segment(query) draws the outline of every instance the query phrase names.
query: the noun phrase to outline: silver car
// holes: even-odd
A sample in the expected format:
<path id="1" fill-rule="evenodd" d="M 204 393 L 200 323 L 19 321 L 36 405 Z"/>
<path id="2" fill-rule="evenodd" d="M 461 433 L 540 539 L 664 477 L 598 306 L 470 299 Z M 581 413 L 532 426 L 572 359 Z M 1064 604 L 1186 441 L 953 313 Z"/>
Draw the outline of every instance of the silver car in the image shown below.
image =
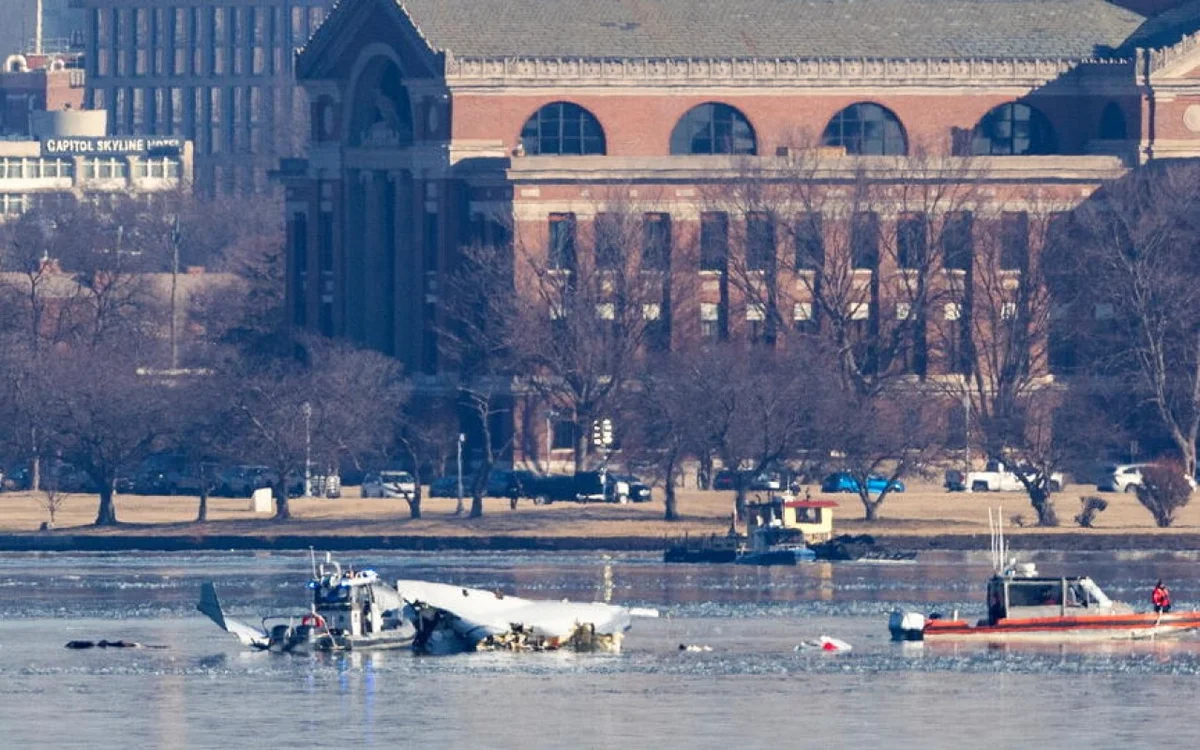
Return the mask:
<path id="1" fill-rule="evenodd" d="M 398 470 L 385 470 L 374 474 L 370 474 L 365 477 L 361 488 L 361 496 L 365 498 L 373 497 L 388 498 L 401 498 L 408 499 L 414 496 L 416 491 L 416 482 L 412 474 L 406 471 Z"/>

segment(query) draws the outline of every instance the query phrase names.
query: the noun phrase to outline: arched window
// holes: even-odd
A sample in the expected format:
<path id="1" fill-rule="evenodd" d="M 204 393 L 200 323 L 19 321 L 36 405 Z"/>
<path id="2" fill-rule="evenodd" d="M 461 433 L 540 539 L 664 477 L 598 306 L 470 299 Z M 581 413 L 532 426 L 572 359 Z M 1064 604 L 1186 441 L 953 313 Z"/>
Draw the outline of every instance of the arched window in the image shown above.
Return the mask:
<path id="1" fill-rule="evenodd" d="M 753 129 L 743 114 L 733 107 L 719 103 L 706 103 L 693 108 L 682 116 L 671 133 L 670 150 L 671 155 L 721 154 L 754 155 L 756 151 L 756 141 Z"/>
<path id="2" fill-rule="evenodd" d="M 1125 140 L 1127 136 L 1126 120 L 1121 107 L 1115 102 L 1109 102 L 1104 108 L 1101 115 L 1099 137 L 1103 140 Z"/>
<path id="3" fill-rule="evenodd" d="M 1056 140 L 1048 119 L 1039 111 L 1022 102 L 1012 102 L 994 108 L 983 117 L 975 127 L 972 134 L 971 153 L 975 155 L 1039 155 L 1052 154 L 1057 151 Z"/>
<path id="4" fill-rule="evenodd" d="M 838 112 L 829 122 L 823 136 L 823 145 L 835 147 L 844 147 L 848 154 L 861 155 L 906 155 L 907 144 L 903 127 L 895 114 L 880 105 L 868 102 L 854 104 Z"/>
<path id="5" fill-rule="evenodd" d="M 594 115 L 576 104 L 565 102 L 555 102 L 542 107 L 529 118 L 521 131 L 521 142 L 526 155 L 601 155 L 607 152 L 603 130 Z"/>
<path id="6" fill-rule="evenodd" d="M 353 145 L 385 147 L 410 146 L 413 139 L 412 117 L 409 94 L 399 68 L 389 59 L 378 57 L 368 64 L 356 81 L 352 102 L 349 135 Z"/>

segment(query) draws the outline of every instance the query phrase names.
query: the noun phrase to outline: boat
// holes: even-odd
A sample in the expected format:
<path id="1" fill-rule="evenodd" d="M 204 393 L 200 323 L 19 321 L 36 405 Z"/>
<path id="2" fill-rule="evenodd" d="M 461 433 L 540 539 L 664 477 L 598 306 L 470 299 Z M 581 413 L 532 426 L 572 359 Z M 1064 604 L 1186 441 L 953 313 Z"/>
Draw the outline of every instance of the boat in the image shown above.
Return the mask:
<path id="1" fill-rule="evenodd" d="M 308 611 L 302 615 L 266 616 L 258 628 L 225 615 L 212 582 L 203 583 L 197 609 L 249 647 L 272 652 L 296 654 L 410 648 L 416 653 L 439 654 L 488 650 L 545 651 L 563 648 L 579 651 L 617 651 L 634 618 L 658 617 L 657 610 L 596 602 L 538 601 L 444 583 L 402 579 L 393 586 L 384 582 L 373 570 L 344 569 L 327 555 L 320 567 L 313 561 L 313 574 L 307 585 L 314 595 Z"/>
<path id="2" fill-rule="evenodd" d="M 309 611 L 301 615 L 270 615 L 262 618 L 262 628 L 256 628 L 226 616 L 211 581 L 202 585 L 200 602 L 196 609 L 207 615 L 223 629 L 235 635 L 246 645 L 271 652 L 305 654 L 317 652 L 333 652 L 409 648 L 417 633 L 411 612 L 406 612 L 407 605 L 395 588 L 388 585 L 372 570 L 342 569 L 339 563 L 328 558 L 319 566 L 314 565 L 314 572 L 306 587 L 313 592 Z"/>
<path id="3" fill-rule="evenodd" d="M 820 560 L 862 561 L 875 560 L 892 562 L 911 561 L 916 552 L 899 552 L 883 549 L 868 535 L 834 537 L 833 532 L 833 514 L 839 503 L 831 500 L 798 499 L 781 493 L 764 502 L 749 503 L 746 507 L 746 534 L 739 534 L 733 525 L 727 535 L 686 536 L 673 542 L 664 553 L 664 563 L 734 563 L 752 565 L 789 565 Z"/>
<path id="4" fill-rule="evenodd" d="M 1044 641 L 1055 642 L 1120 640 L 1169 637 L 1200 629 L 1200 612 L 1139 612 L 1128 604 L 1111 600 L 1091 578 L 1086 576 L 1039 576 L 1034 563 L 1000 562 L 1008 557 L 998 517 L 993 526 L 992 554 L 995 571 L 986 583 L 986 615 L 973 623 L 954 612 L 950 617 L 898 610 L 889 617 L 889 630 L 894 641 L 969 640 L 995 642 L 1018 641 Z"/>
<path id="5" fill-rule="evenodd" d="M 939 639 L 997 641 L 1023 640 L 1034 641 L 1072 641 L 1121 640 L 1173 636 L 1200 628 L 1200 612 L 1137 612 L 1128 604 L 1111 600 L 1090 577 L 1039 576 L 1031 564 L 991 576 L 987 584 L 987 611 L 985 616 L 973 623 L 954 614 L 950 618 L 902 611 L 893 612 L 888 622 L 893 640 L 916 641 Z"/>

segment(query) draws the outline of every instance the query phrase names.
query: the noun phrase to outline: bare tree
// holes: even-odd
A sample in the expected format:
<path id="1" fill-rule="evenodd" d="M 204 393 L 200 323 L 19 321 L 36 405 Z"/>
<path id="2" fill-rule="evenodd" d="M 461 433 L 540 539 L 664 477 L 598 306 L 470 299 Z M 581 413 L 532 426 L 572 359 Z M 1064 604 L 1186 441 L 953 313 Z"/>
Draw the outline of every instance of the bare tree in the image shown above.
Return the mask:
<path id="1" fill-rule="evenodd" d="M 1186 475 L 1194 476 L 1197 466 L 1197 441 L 1200 436 L 1200 246 L 1200 167 L 1190 163 L 1158 163 L 1137 169 L 1125 177 L 1108 184 L 1075 212 L 1075 263 L 1069 267 L 1077 279 L 1075 299 L 1093 342 L 1092 361 L 1099 375 L 1119 381 L 1155 414 L 1176 450 Z"/>
<path id="2" fill-rule="evenodd" d="M 424 484 L 429 477 L 425 475 L 426 467 L 432 467 L 435 472 L 445 464 L 458 439 L 459 431 L 459 421 L 451 405 L 444 399 L 412 398 L 406 406 L 394 443 L 400 453 L 407 458 L 415 480 L 415 492 L 407 499 L 412 519 L 420 518 Z"/>
<path id="3" fill-rule="evenodd" d="M 47 388 L 41 408 L 45 415 L 45 436 L 49 449 L 87 474 L 99 489 L 99 507 L 95 523 L 100 526 L 115 525 L 117 520 L 113 499 L 117 477 L 131 469 L 163 439 L 169 424 L 166 387 L 137 374 L 135 356 L 118 345 L 75 348 L 50 354 L 38 363 L 47 368 Z"/>
<path id="4" fill-rule="evenodd" d="M 399 364 L 379 353 L 355 349 L 347 345 L 310 337 L 298 342 L 291 352 L 300 356 L 245 358 L 227 363 L 222 374 L 233 411 L 230 427 L 236 438 L 231 444 L 240 454 L 269 467 L 273 473 L 276 521 L 289 519 L 288 484 L 302 475 L 309 461 L 320 467 L 338 466 L 343 455 L 367 453 L 374 445 L 373 430 L 394 433 L 406 391 L 401 386 Z"/>

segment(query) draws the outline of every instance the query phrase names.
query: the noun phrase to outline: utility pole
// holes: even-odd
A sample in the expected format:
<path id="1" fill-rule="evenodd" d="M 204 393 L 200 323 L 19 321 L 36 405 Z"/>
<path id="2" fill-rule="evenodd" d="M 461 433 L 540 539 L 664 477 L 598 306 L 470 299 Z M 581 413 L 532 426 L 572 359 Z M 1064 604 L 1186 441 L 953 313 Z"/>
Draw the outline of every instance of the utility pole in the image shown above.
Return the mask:
<path id="1" fill-rule="evenodd" d="M 305 470 L 304 495 L 307 499 L 312 496 L 311 467 L 311 423 L 312 408 L 311 403 L 307 401 L 302 404 L 302 410 L 305 420 Z"/>
<path id="2" fill-rule="evenodd" d="M 968 480 L 968 476 L 971 470 L 970 433 L 970 422 L 971 404 L 969 391 L 964 391 L 963 399 L 964 417 L 965 446 L 964 455 L 965 460 L 964 481 L 964 492 L 973 492 Z"/>
<path id="3" fill-rule="evenodd" d="M 457 502 L 456 515 L 461 515 L 464 509 L 463 502 L 464 491 L 463 484 L 463 446 L 466 437 L 464 433 L 459 433 L 457 441 Z"/>
<path id="4" fill-rule="evenodd" d="M 170 336 L 171 354 L 170 367 L 171 371 L 177 371 L 179 366 L 178 355 L 177 326 L 177 291 L 179 264 L 180 222 L 178 213 L 175 213 L 170 235 L 172 248 L 172 271 L 170 295 Z"/>

